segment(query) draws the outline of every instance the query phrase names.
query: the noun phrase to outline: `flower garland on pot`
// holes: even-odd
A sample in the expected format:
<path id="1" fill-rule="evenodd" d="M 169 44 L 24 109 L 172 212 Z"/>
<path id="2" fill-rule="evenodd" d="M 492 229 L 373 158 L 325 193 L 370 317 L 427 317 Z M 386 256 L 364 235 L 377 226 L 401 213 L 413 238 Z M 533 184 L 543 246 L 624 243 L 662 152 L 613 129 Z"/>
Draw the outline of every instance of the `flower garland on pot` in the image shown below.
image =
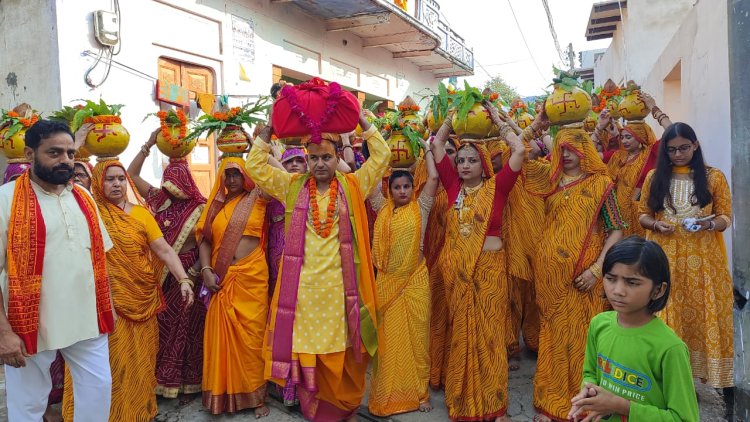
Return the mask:
<path id="1" fill-rule="evenodd" d="M 320 121 L 313 121 L 304 111 L 299 103 L 295 88 L 289 85 L 285 85 L 281 92 L 288 102 L 292 111 L 298 116 L 300 120 L 310 131 L 310 142 L 318 144 L 322 141 L 322 128 L 328 121 L 336 109 L 340 97 L 342 93 L 340 85 L 336 82 L 332 82 L 327 86 L 329 87 L 325 110 L 323 115 Z"/>
<path id="2" fill-rule="evenodd" d="M 97 103 L 89 100 L 85 100 L 85 104 L 78 108 L 73 117 L 71 124 L 71 132 L 75 133 L 84 123 L 108 123 L 121 124 L 120 111 L 123 105 L 119 104 L 108 105 L 102 99 Z"/>
<path id="3" fill-rule="evenodd" d="M 8 128 L 3 134 L 1 141 L 10 138 L 23 129 L 27 129 L 37 122 L 39 118 L 39 114 L 37 114 L 35 110 L 28 110 L 23 117 L 18 112 L 11 110 L 3 110 L 0 116 L 0 129 Z"/>
<path id="4" fill-rule="evenodd" d="M 322 223 L 320 220 L 320 212 L 317 199 L 318 191 L 317 186 L 317 182 L 314 177 L 310 177 L 308 185 L 311 211 L 312 213 L 312 223 L 315 231 L 321 238 L 326 238 L 331 234 L 337 204 L 338 186 L 338 182 L 335 177 L 330 181 L 328 194 L 329 196 L 329 200 L 326 212 L 326 218 Z"/>
<path id="5" fill-rule="evenodd" d="M 182 109 L 179 109 L 175 112 L 174 110 L 164 111 L 163 110 L 156 113 L 156 115 L 160 121 L 160 131 L 162 136 L 168 143 L 174 147 L 178 147 L 187 135 L 187 117 Z M 175 126 L 179 128 L 179 133 L 177 137 L 172 136 L 172 130 Z M 154 114 L 149 114 L 149 116 Z"/>
<path id="6" fill-rule="evenodd" d="M 229 127 L 233 126 L 240 127 L 244 124 L 251 126 L 263 123 L 265 123 L 268 110 L 271 105 L 270 97 L 262 96 L 254 103 L 247 103 L 239 107 L 234 107 L 225 112 L 215 112 L 211 114 L 204 114 L 197 119 L 195 126 L 191 132 L 185 136 L 184 140 L 189 141 L 200 136 L 204 133 L 209 136 L 216 132 L 220 132 Z"/>

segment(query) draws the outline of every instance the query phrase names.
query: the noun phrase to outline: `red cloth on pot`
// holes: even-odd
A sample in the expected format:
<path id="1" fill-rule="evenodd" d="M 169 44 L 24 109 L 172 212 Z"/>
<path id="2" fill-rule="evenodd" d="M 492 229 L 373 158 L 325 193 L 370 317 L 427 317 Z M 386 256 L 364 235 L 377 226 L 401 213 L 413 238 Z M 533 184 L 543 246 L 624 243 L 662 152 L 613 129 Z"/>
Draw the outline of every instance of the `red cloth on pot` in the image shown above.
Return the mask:
<path id="1" fill-rule="evenodd" d="M 272 123 L 274 132 L 279 138 L 298 137 L 311 134 L 311 142 L 320 143 L 322 132 L 327 132 L 339 134 L 353 131 L 358 124 L 360 107 L 357 98 L 349 92 L 342 89 L 338 83 L 333 82 L 329 84 L 318 78 L 314 78 L 304 83 L 296 86 L 285 85 L 273 106 Z"/>

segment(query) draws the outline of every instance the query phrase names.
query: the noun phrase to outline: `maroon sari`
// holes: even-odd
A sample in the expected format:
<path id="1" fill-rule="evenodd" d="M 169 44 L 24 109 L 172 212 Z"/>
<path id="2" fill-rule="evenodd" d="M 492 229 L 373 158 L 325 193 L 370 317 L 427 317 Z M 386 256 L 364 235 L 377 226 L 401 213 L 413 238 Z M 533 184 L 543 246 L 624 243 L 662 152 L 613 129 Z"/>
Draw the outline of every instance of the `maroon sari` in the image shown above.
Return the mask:
<path id="1" fill-rule="evenodd" d="M 198 304 L 185 309 L 182 300 L 179 284 L 165 267 L 161 277 L 166 309 L 157 315 L 159 327 L 159 349 L 157 354 L 156 375 L 158 384 L 156 393 L 167 398 L 174 398 L 180 393 L 197 393 L 201 391 L 203 350 L 203 337 L 206 308 Z M 194 229 L 206 201 L 196 185 L 186 161 L 182 159 L 171 159 L 164 172 L 160 189 L 152 189 L 148 196 L 147 201 L 163 233 L 165 239 L 177 252 L 181 262 L 186 271 L 198 261 L 198 250 L 197 246 L 180 254 L 187 237 L 194 237 Z M 198 297 L 200 283 L 196 283 L 194 294 Z"/>

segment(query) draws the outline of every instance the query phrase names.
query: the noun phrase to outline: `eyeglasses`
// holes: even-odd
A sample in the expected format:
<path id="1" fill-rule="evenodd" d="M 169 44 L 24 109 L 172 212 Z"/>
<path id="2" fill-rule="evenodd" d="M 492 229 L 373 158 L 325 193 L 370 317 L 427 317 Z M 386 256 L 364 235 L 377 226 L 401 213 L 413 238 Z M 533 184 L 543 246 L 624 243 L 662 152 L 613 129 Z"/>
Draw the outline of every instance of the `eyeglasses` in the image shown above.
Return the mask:
<path id="1" fill-rule="evenodd" d="M 87 179 L 90 177 L 85 173 L 75 173 L 73 174 L 74 178 L 79 179 Z"/>
<path id="2" fill-rule="evenodd" d="M 668 147 L 666 152 L 670 155 L 675 155 L 678 151 L 682 154 L 684 154 L 688 152 L 692 147 L 692 145 L 688 144 L 686 144 L 676 148 L 674 147 Z"/>

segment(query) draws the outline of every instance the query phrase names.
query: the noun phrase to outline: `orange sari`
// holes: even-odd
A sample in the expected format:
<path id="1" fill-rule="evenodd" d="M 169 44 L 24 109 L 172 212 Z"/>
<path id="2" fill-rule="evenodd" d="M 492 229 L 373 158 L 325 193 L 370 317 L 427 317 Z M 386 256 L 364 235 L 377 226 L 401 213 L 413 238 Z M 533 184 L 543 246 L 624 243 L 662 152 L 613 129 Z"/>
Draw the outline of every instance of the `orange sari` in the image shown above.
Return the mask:
<path id="1" fill-rule="evenodd" d="M 431 302 L 429 356 L 430 354 L 430 372 L 429 383 L 431 388 L 437 390 L 445 384 L 445 373 L 450 344 L 447 340 L 449 334 L 448 314 L 443 277 L 438 264 L 445 237 L 446 214 L 450 211 L 446 192 L 442 185 L 438 189 L 431 211 L 428 218 L 427 230 L 424 242 L 424 254 L 428 270 Z"/>
<path id="2" fill-rule="evenodd" d="M 537 370 L 534 380 L 534 407 L 541 413 L 557 421 L 566 421 L 571 405 L 570 399 L 580 391 L 587 330 L 591 318 L 605 309 L 602 283 L 598 282 L 589 292 L 581 292 L 574 287 L 573 280 L 595 262 L 601 253 L 605 239 L 605 230 L 620 229 L 622 225 L 612 190 L 614 185 L 606 172 L 606 168 L 588 136 L 582 129 L 563 128 L 556 137 L 552 158 L 551 186 L 545 201 L 546 216 L 543 225 L 542 238 L 533 261 L 536 297 L 541 319 Z M 579 157 L 584 177 L 561 187 L 563 147 L 571 149 Z"/>
<path id="3" fill-rule="evenodd" d="M 244 162 L 238 158 L 224 157 L 222 161 L 218 178 L 196 228 L 199 244 L 205 237 L 211 241 L 212 249 L 211 261 L 219 276 L 221 289 L 211 296 L 205 321 L 203 374 L 203 404 L 212 414 L 231 413 L 264 405 L 266 397 L 266 383 L 264 377 L 264 362 L 262 351 L 268 312 L 268 268 L 265 254 L 266 236 L 265 214 L 267 201 L 259 196 L 244 169 Z M 223 172 L 228 168 L 235 168 L 241 171 L 245 179 L 245 193 L 226 201 Z M 260 239 L 258 246 L 246 256 L 236 261 L 232 262 L 236 248 L 221 248 L 231 235 L 238 241 L 241 235 Z M 219 274 L 223 259 L 231 263 L 224 274 Z M 238 219 L 236 213 L 244 216 Z"/>
<path id="4" fill-rule="evenodd" d="M 114 422 L 125 421 L 150 421 L 156 416 L 158 408 L 154 391 L 157 385 L 155 370 L 158 345 L 158 324 L 156 316 L 165 306 L 159 284 L 162 265 L 151 251 L 149 244 L 161 236 L 157 223 L 145 208 L 133 208 L 129 214 L 107 200 L 103 190 L 103 180 L 108 168 L 115 166 L 123 167 L 117 160 L 98 162 L 93 171 L 92 184 L 92 194 L 99 207 L 102 220 L 115 246 L 107 254 L 107 264 L 114 307 L 117 318 L 115 329 L 109 336 L 109 349 L 112 378 L 112 400 L 109 420 Z M 66 369 L 63 406 L 64 420 L 73 420 L 73 392 L 72 380 Z M 131 182 L 129 194 L 134 194 L 138 202 L 142 202 Z"/>

